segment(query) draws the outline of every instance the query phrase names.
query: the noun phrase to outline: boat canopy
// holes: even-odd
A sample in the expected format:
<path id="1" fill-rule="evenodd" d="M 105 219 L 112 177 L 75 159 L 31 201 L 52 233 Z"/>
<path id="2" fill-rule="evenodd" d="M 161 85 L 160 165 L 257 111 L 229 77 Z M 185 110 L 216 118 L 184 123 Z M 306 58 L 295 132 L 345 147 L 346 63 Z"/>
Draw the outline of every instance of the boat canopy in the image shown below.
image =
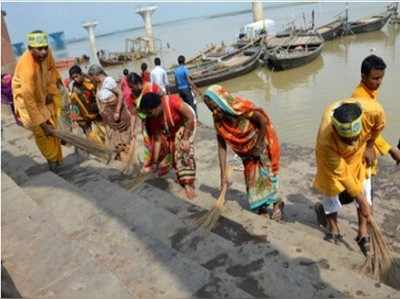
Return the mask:
<path id="1" fill-rule="evenodd" d="M 267 30 L 268 34 L 275 33 L 275 21 L 274 21 L 270 19 L 265 19 L 260 21 L 251 23 L 244 25 L 241 29 L 241 33 L 245 34 L 249 37 L 255 37 L 259 35 L 263 30 Z"/>

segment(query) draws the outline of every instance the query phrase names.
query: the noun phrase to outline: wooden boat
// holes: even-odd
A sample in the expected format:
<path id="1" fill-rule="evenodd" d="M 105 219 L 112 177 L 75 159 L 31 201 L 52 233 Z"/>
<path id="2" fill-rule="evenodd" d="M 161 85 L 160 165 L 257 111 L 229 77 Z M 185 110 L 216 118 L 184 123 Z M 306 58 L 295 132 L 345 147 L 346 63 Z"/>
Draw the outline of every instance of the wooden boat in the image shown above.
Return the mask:
<path id="1" fill-rule="evenodd" d="M 324 41 L 322 37 L 318 34 L 312 33 L 306 34 L 297 34 L 289 36 L 277 37 L 270 37 L 265 40 L 265 46 L 266 48 L 264 56 L 264 61 L 268 67 L 275 71 L 290 69 L 306 64 L 314 60 L 320 55 Z"/>
<path id="2" fill-rule="evenodd" d="M 196 86 L 200 87 L 226 80 L 245 74 L 255 69 L 258 65 L 260 57 L 263 51 L 261 46 L 255 46 L 253 42 L 246 46 L 224 56 L 217 60 L 208 61 L 198 65 L 191 65 L 190 70 L 192 80 Z M 170 90 L 175 91 L 175 82 L 174 73 L 171 69 L 169 72 L 169 80 L 171 83 Z M 251 55 L 246 55 L 246 52 L 253 48 L 255 48 Z"/>
<path id="3" fill-rule="evenodd" d="M 104 67 L 119 65 L 121 65 L 128 62 L 132 60 L 132 57 L 124 52 L 108 52 L 104 50 L 100 50 L 97 54 L 100 64 Z"/>
<path id="4" fill-rule="evenodd" d="M 315 32 L 321 35 L 325 41 L 327 41 L 332 40 L 338 37 L 343 35 L 346 23 L 346 19 L 344 18 L 338 18 L 338 19 L 327 24 L 319 27 L 315 29 Z"/>
<path id="5" fill-rule="evenodd" d="M 186 64 L 193 64 L 197 63 L 203 59 L 206 56 L 217 48 L 217 46 L 213 44 L 209 46 L 204 50 L 200 51 L 200 53 L 195 56 L 191 58 L 186 61 Z"/>
<path id="6" fill-rule="evenodd" d="M 107 67 L 112 66 L 121 65 L 125 63 L 125 61 L 122 61 L 114 59 L 110 59 L 100 58 L 99 56 L 99 61 L 102 67 Z"/>
<path id="7" fill-rule="evenodd" d="M 356 34 L 369 32 L 376 31 L 382 29 L 391 17 L 393 12 L 390 10 L 387 11 L 381 14 L 369 17 L 366 17 L 356 21 L 352 22 L 348 22 L 346 26 L 345 34 L 349 35 L 350 34 Z"/>
<path id="8" fill-rule="evenodd" d="M 58 60 L 55 61 L 55 65 L 57 69 L 61 71 L 67 69 L 68 69 L 74 65 L 77 64 L 77 59 L 73 57 L 69 57 L 71 58 L 66 58 Z"/>

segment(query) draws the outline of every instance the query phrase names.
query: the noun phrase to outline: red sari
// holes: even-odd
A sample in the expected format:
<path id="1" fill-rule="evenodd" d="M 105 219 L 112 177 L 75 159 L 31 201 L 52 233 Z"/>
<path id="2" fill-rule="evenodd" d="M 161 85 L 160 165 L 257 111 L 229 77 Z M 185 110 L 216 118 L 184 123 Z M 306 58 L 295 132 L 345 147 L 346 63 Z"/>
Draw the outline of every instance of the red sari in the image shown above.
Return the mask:
<path id="1" fill-rule="evenodd" d="M 145 145 L 144 168 L 149 170 L 153 168 L 154 166 L 158 168 L 158 174 L 161 176 L 167 174 L 171 166 L 175 169 L 178 181 L 182 186 L 187 185 L 194 185 L 196 167 L 194 157 L 194 131 L 190 138 L 190 149 L 188 153 L 181 150 L 181 144 L 184 134 L 184 120 L 180 112 L 180 108 L 184 103 L 178 95 L 171 95 L 166 97 L 162 100 L 163 110 L 163 114 L 156 118 L 149 118 L 144 121 L 144 141 Z M 160 148 L 158 156 L 155 153 L 158 146 Z"/>

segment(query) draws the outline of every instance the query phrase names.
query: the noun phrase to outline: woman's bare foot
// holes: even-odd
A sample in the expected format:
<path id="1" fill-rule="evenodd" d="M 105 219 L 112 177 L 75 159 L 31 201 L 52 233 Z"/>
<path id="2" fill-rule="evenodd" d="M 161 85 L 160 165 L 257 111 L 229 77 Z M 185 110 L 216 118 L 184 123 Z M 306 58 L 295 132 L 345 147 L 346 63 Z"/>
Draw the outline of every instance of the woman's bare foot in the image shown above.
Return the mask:
<path id="1" fill-rule="evenodd" d="M 185 187 L 184 188 L 186 197 L 190 200 L 192 200 L 197 196 L 195 192 L 194 187 L 189 185 L 185 185 Z"/>
<path id="2" fill-rule="evenodd" d="M 279 222 L 283 220 L 283 215 L 284 203 L 283 201 L 279 201 L 274 204 L 272 212 L 271 219 Z"/>

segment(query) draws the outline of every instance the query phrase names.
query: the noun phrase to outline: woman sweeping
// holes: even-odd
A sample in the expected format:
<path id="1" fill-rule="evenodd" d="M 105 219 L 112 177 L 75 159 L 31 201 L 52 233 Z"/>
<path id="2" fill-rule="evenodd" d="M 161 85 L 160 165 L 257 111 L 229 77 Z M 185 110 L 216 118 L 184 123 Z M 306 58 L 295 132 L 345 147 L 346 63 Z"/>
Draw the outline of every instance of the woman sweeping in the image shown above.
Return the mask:
<path id="1" fill-rule="evenodd" d="M 244 173 L 248 199 L 251 210 L 261 213 L 266 213 L 266 207 L 273 204 L 273 209 L 271 218 L 278 221 L 282 219 L 283 201 L 279 200 L 277 195 L 278 181 L 277 175 L 279 170 L 280 148 L 276 133 L 268 116 L 262 109 L 255 106 L 252 102 L 237 96 L 233 96 L 221 86 L 217 85 L 213 85 L 207 89 L 204 95 L 204 101 L 213 114 L 214 123 L 217 134 L 221 179 L 221 186 L 226 183 L 228 179 L 225 172 L 226 168 L 227 152 L 227 142 L 233 150 L 242 160 L 244 167 Z"/>
<path id="2" fill-rule="evenodd" d="M 123 102 L 122 95 L 117 83 L 112 77 L 108 76 L 100 66 L 96 65 L 92 65 L 89 69 L 88 74 L 92 80 L 97 83 L 97 88 L 96 95 L 99 111 L 103 121 L 107 128 L 107 142 L 109 146 L 115 150 L 116 154 L 115 159 L 127 163 L 133 150 L 133 146 L 134 135 L 132 122 L 133 122 L 132 118 Z M 124 171 L 129 169 L 130 165 L 125 165 Z"/>
<path id="3" fill-rule="evenodd" d="M 167 174 L 171 166 L 176 170 L 177 179 L 179 183 L 184 189 L 188 199 L 192 199 L 196 196 L 194 187 L 196 167 L 194 157 L 194 148 L 193 144 L 196 125 L 195 114 L 191 107 L 184 102 L 178 95 L 161 96 L 153 92 L 148 92 L 138 99 L 137 107 L 140 115 L 142 115 L 146 139 L 145 146 L 145 158 L 143 172 L 158 172 L 159 176 Z"/>

